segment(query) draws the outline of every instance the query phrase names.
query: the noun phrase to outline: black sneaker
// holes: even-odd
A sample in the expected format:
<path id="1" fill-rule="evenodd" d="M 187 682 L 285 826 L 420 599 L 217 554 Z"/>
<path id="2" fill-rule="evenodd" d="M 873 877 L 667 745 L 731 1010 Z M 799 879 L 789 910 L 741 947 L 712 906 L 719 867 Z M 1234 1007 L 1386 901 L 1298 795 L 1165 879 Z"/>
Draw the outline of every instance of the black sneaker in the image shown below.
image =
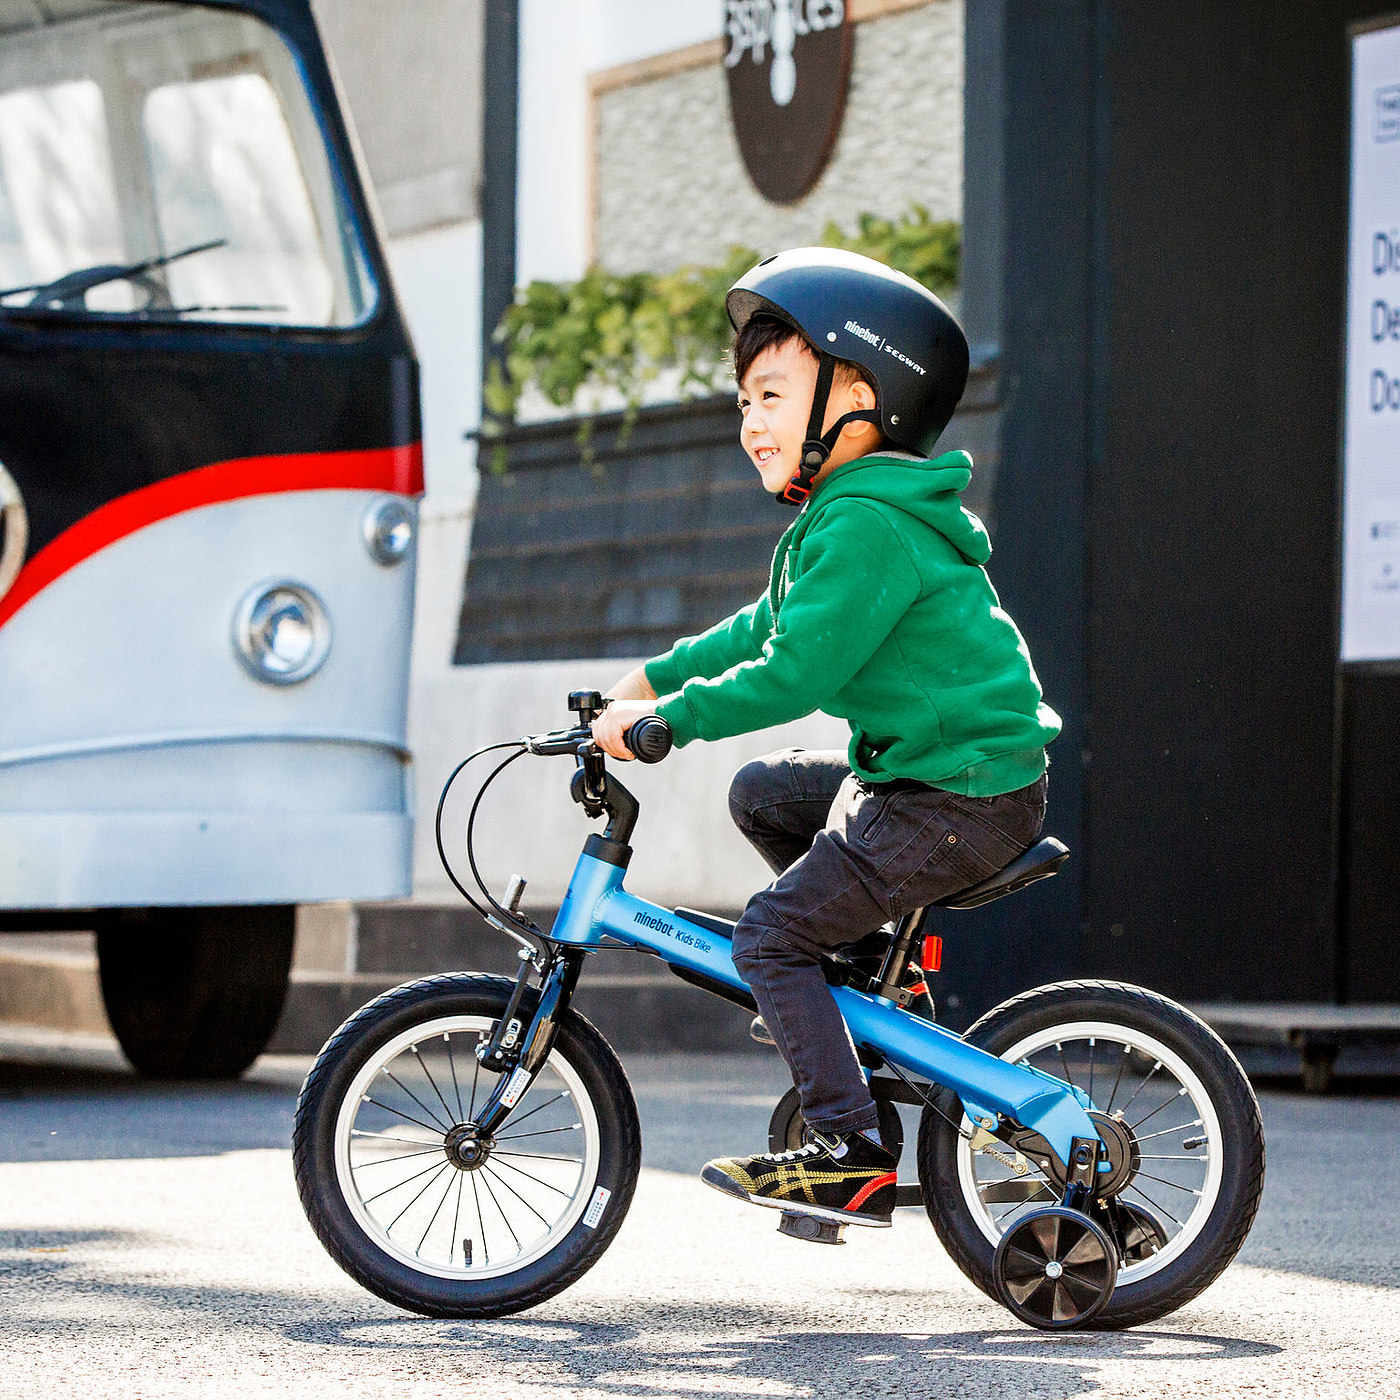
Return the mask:
<path id="1" fill-rule="evenodd" d="M 718 1158 L 704 1165 L 700 1179 L 718 1190 L 759 1205 L 817 1217 L 828 1221 L 879 1227 L 889 1227 L 896 1196 L 896 1159 L 886 1149 L 857 1132 L 840 1138 L 814 1133 L 814 1140 L 800 1149 L 740 1158 Z"/>

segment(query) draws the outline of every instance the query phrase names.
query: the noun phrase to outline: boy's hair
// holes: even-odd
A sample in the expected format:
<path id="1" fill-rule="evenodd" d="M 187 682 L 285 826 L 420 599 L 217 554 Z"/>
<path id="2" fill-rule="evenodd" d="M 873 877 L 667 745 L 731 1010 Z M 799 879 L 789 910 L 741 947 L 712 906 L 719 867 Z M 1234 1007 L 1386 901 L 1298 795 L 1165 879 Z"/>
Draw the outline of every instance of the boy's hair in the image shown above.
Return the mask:
<path id="1" fill-rule="evenodd" d="M 732 350 L 735 384 L 742 384 L 757 358 L 769 349 L 780 347 L 795 339 L 816 359 L 819 353 L 807 336 L 790 323 L 776 316 L 759 313 L 749 318 L 736 336 Z M 867 384 L 879 396 L 878 386 L 870 373 L 861 366 L 851 361 L 836 359 L 834 381 L 844 386 L 858 381 Z"/>

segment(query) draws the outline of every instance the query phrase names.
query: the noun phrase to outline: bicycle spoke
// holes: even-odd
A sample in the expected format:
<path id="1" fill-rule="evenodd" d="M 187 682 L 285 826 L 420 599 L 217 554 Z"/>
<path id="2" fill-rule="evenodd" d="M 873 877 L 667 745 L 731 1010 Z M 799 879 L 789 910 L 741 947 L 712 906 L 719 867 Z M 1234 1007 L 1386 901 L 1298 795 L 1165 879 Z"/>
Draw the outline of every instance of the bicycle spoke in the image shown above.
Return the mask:
<path id="1" fill-rule="evenodd" d="M 496 1148 L 491 1154 L 493 1158 L 500 1157 L 514 1157 L 564 1163 L 575 1166 L 579 1165 L 583 1158 L 576 1156 L 563 1156 L 559 1154 L 525 1152 L 512 1149 L 502 1149 Z M 1198 1160 L 1193 1158 L 1187 1160 Z"/>
<path id="2" fill-rule="evenodd" d="M 410 1047 L 412 1052 L 437 1096 L 442 1104 L 449 1121 L 453 1121 L 453 1114 L 451 1109 L 432 1075 L 417 1046 Z"/>
<path id="3" fill-rule="evenodd" d="M 1143 1118 L 1130 1125 L 1133 1130 L 1152 1118 L 1163 1109 L 1173 1103 L 1187 1092 L 1184 1085 L 1170 1098 Z"/>
<path id="4" fill-rule="evenodd" d="M 1059 1055 L 1063 1071 L 1064 1081 L 1072 1084 L 1072 1079 L 1064 1052 L 1062 1042 L 1055 1042 L 1055 1048 Z"/>
<path id="5" fill-rule="evenodd" d="M 367 1206 L 384 1196 L 409 1184 L 430 1172 L 436 1171 L 442 1166 L 450 1166 L 449 1162 L 445 1160 L 435 1166 L 430 1166 L 395 1184 L 378 1192 L 373 1197 L 363 1198 L 363 1204 Z"/>
<path id="6" fill-rule="evenodd" d="M 1134 1183 L 1127 1189 L 1134 1191 L 1156 1210 L 1160 1212 L 1180 1228 L 1183 1223 Z"/>
<path id="7" fill-rule="evenodd" d="M 453 1183 L 450 1177 L 443 1192 L 442 1197 L 430 1218 L 417 1247 L 416 1253 L 421 1254 L 427 1238 L 446 1200 L 451 1193 Z M 449 1241 L 449 1252 L 451 1248 L 451 1241 Z"/>
<path id="8" fill-rule="evenodd" d="M 481 1208 L 475 1173 L 471 1173 L 470 1177 L 476 1209 L 485 1263 L 489 1268 L 489 1251 Z"/>
<path id="9" fill-rule="evenodd" d="M 458 1227 L 463 1189 L 466 1173 L 457 1172 L 457 1192 L 451 1237 L 449 1243 L 449 1251 L 448 1262 L 450 1267 L 458 1239 Z M 464 1267 L 469 1267 L 470 1263 L 466 1256 L 466 1252 L 464 1247 Z"/>
<path id="10" fill-rule="evenodd" d="M 499 1203 L 489 1179 L 482 1173 L 482 1183 L 501 1217 L 516 1246 L 517 1253 L 521 1248 L 521 1243 Z"/>
<path id="11" fill-rule="evenodd" d="M 1157 1131 L 1152 1134 L 1143 1135 L 1137 1138 L 1139 1143 L 1147 1141 L 1157 1137 L 1179 1133 L 1190 1127 L 1204 1126 L 1202 1121 L 1199 1117 L 1184 1124 Z"/>
<path id="12" fill-rule="evenodd" d="M 1120 1112 L 1125 1116 L 1128 1109 L 1162 1066 L 1161 1061 L 1157 1060 L 1131 1097 Z"/>
<path id="13" fill-rule="evenodd" d="M 442 1155 L 442 1148 L 434 1147 L 423 1151 L 401 1154 L 375 1159 L 357 1164 L 352 1164 L 350 1168 L 352 1172 L 360 1171 L 374 1165 L 381 1165 L 401 1162 L 425 1155 Z"/>
<path id="14" fill-rule="evenodd" d="M 426 1105 L 393 1074 L 386 1066 L 381 1072 L 393 1082 L 421 1108 L 436 1125 L 439 1131 L 445 1132 L 449 1131 L 452 1125 L 450 1123 L 444 1124 L 437 1120 L 435 1112 Z"/>
<path id="15" fill-rule="evenodd" d="M 566 1199 L 572 1199 L 573 1193 L 564 1191 L 537 1177 L 530 1174 L 508 1162 L 502 1161 L 498 1165 L 513 1171 L 529 1180 L 534 1181 L 548 1189 L 562 1196 Z"/>
<path id="16" fill-rule="evenodd" d="M 436 1135 L 443 1135 L 445 1131 L 440 1124 L 431 1124 L 425 1123 L 398 1109 L 382 1103 L 369 1095 L 365 1095 L 365 1101 L 373 1104 L 406 1120 L 424 1128 Z"/>
<path id="17" fill-rule="evenodd" d="M 1122 1075 L 1130 1055 L 1130 1046 L 1123 1045 L 1118 1069 L 1105 1113 L 1110 1113 L 1121 1081 Z"/>
<path id="18" fill-rule="evenodd" d="M 398 1222 L 422 1197 L 431 1187 L 437 1178 L 433 1176 L 414 1197 L 385 1228 L 385 1233 L 389 1234 Z M 451 1170 L 450 1164 L 444 1161 L 437 1170 Z"/>
<path id="19" fill-rule="evenodd" d="M 422 1139 L 407 1139 L 361 1129 L 351 1129 L 350 1136 L 405 1143 L 419 1147 L 425 1146 Z"/>
<path id="20" fill-rule="evenodd" d="M 1200 1191 L 1145 1172 L 1139 1171 L 1135 1177 L 1144 1177 L 1174 1189 L 1198 1197 L 1202 1195 Z"/>
<path id="21" fill-rule="evenodd" d="M 562 1091 L 553 1098 L 537 1106 L 518 1118 L 511 1120 L 511 1125 L 516 1126 L 544 1108 L 568 1096 L 567 1091 Z"/>
<path id="22" fill-rule="evenodd" d="M 1090 1054 L 1089 1059 L 1089 1081 L 1087 1091 L 1088 1096 L 1092 1104 L 1093 1099 L 1095 1048 L 1096 1041 L 1094 1037 L 1090 1037 L 1088 1042 Z"/>
<path id="23" fill-rule="evenodd" d="M 460 1088 L 455 1068 L 455 1062 L 451 1042 L 450 1033 L 444 1032 L 443 1038 L 446 1042 L 455 1100 L 457 1105 L 457 1113 L 459 1121 L 463 1118 L 462 1107 L 460 1097 Z"/>
<path id="24" fill-rule="evenodd" d="M 541 1130 L 536 1130 L 521 1134 L 502 1134 L 497 1136 L 497 1141 L 531 1137 L 563 1132 L 572 1132 L 580 1129 L 582 1125 L 577 1122 L 571 1125 Z"/>
<path id="25" fill-rule="evenodd" d="M 540 1220 L 547 1230 L 550 1222 L 522 1195 L 504 1178 L 492 1172 L 489 1166 L 483 1166 L 482 1171 L 489 1176 L 523 1204 Z"/>
<path id="26" fill-rule="evenodd" d="M 470 1100 L 466 1116 L 468 1120 L 472 1119 L 474 1111 L 474 1104 L 480 1067 L 480 1061 L 473 1052 L 473 1077 L 470 1095 Z M 478 1047 L 480 1044 L 480 1037 L 478 1037 Z"/>

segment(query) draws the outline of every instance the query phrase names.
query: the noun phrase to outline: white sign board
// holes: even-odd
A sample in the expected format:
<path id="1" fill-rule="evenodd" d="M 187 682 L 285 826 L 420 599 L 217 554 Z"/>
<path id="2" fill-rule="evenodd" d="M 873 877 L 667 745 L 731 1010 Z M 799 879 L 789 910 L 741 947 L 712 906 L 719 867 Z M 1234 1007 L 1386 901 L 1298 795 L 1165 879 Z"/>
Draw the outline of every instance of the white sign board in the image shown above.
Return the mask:
<path id="1" fill-rule="evenodd" d="M 1341 660 L 1362 661 L 1400 658 L 1400 24 L 1353 35 L 1350 223 L 1346 323 Z"/>

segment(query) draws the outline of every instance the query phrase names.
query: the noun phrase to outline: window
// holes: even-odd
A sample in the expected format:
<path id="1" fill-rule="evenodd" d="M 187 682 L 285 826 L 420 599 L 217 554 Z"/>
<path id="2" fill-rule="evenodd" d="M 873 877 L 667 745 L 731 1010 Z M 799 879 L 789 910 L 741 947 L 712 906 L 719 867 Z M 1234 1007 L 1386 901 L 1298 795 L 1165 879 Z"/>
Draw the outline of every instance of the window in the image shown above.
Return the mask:
<path id="1" fill-rule="evenodd" d="M 365 318 L 374 296 L 364 255 L 338 189 L 315 116 L 292 55 L 275 32 L 251 16 L 189 5 L 154 3 L 139 6 L 90 4 L 84 17 L 0 34 L 0 313 L 327 326 L 350 325 Z"/>

